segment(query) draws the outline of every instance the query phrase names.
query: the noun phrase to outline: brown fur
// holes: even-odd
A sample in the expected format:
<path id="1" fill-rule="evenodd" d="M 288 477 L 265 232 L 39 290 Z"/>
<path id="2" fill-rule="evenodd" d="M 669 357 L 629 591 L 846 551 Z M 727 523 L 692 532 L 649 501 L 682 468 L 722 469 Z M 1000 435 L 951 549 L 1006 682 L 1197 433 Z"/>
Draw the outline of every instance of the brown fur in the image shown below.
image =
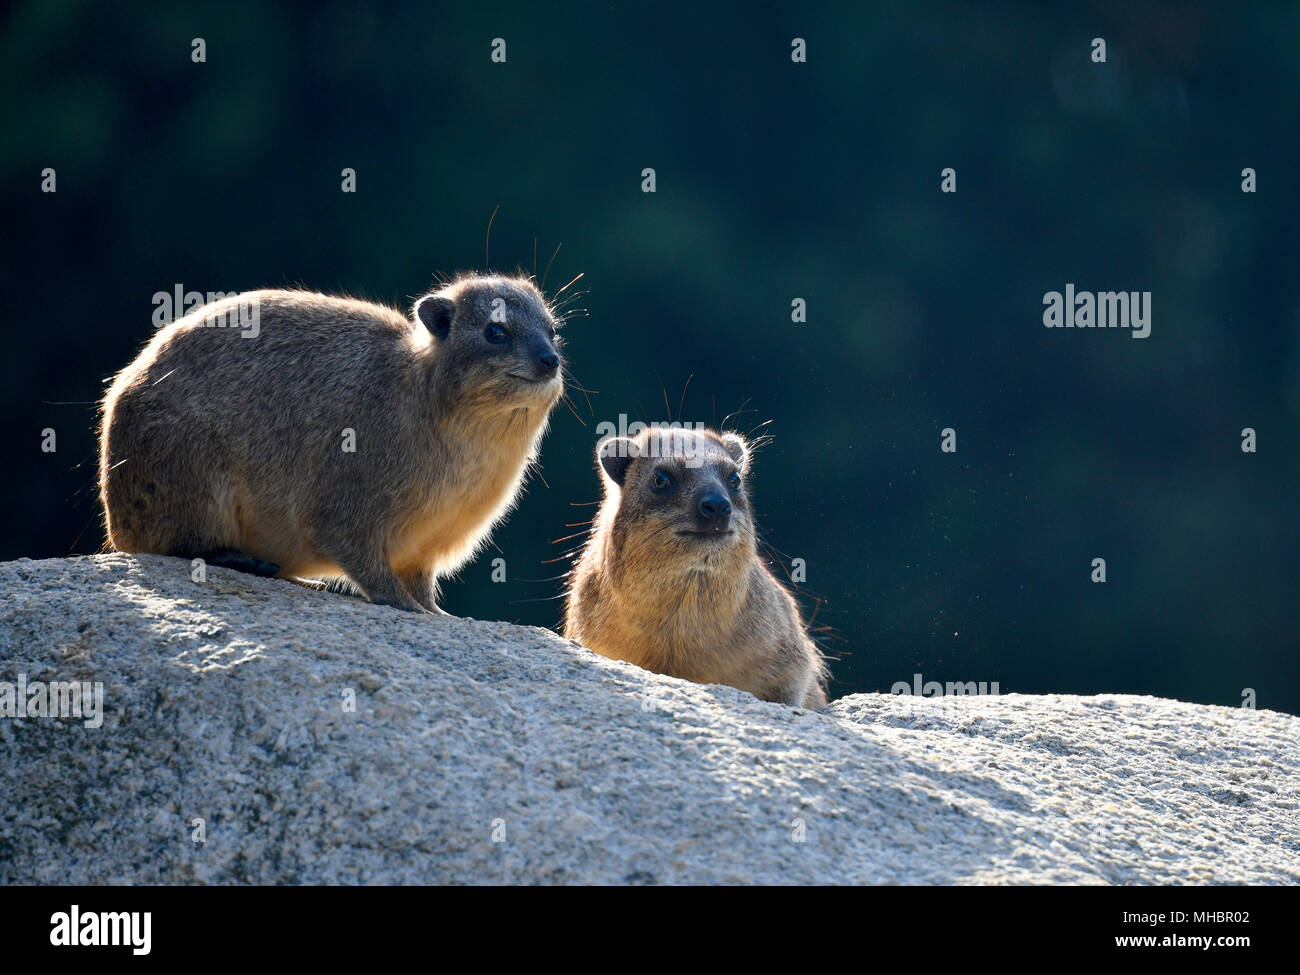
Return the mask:
<path id="1" fill-rule="evenodd" d="M 650 670 L 702 683 L 729 684 L 767 700 L 815 708 L 826 704 L 824 658 L 807 635 L 796 602 L 757 556 L 755 527 L 745 478 L 751 455 L 743 439 L 732 433 L 651 429 L 633 438 L 609 438 L 597 447 L 606 494 L 587 543 L 571 575 L 564 635 L 607 657 L 628 661 Z M 722 537 L 679 534 L 692 528 L 695 507 L 703 492 L 725 490 L 732 506 L 731 533 Z M 660 468 L 670 472 L 675 488 L 656 492 L 653 479 Z M 726 483 L 734 472 L 742 478 L 735 488 Z"/>
<path id="2" fill-rule="evenodd" d="M 540 353 L 559 353 L 552 314 L 531 280 L 467 275 L 419 301 L 411 319 L 386 306 L 301 291 L 257 291 L 204 306 L 163 329 L 113 381 L 102 406 L 100 485 L 109 542 L 115 549 L 192 557 L 228 549 L 277 566 L 281 577 L 348 577 L 373 601 L 416 610 L 436 610 L 437 580 L 468 560 L 515 501 L 563 387 L 560 372 L 531 383 Z M 257 336 L 245 338 L 239 328 L 213 326 L 224 319 L 235 324 L 240 301 L 257 303 Z M 495 298 L 502 298 L 508 339 L 494 345 L 485 337 Z M 343 451 L 343 429 L 355 430 L 355 453 Z"/>

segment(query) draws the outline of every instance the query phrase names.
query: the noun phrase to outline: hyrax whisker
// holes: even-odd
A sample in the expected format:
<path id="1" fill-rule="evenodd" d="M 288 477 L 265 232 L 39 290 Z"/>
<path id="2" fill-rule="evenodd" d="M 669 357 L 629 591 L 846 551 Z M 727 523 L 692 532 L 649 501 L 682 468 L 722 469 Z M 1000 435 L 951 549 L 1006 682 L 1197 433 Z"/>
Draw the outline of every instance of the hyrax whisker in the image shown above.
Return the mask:
<path id="1" fill-rule="evenodd" d="M 540 289 L 544 294 L 545 290 L 545 282 L 551 267 L 562 246 L 562 243 L 557 243 L 557 246 L 545 268 L 540 286 Z"/>
<path id="2" fill-rule="evenodd" d="M 585 427 L 586 423 L 577 412 L 570 398 L 566 394 L 561 397 L 561 401 L 565 406 L 578 421 L 581 424 Z"/>

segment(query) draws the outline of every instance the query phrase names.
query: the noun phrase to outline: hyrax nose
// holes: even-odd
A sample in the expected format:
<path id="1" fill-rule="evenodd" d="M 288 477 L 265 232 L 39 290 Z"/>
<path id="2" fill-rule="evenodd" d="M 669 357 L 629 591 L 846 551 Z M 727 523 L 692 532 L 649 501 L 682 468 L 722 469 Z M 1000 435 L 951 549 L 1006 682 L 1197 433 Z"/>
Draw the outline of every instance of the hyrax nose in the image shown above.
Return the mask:
<path id="1" fill-rule="evenodd" d="M 698 503 L 698 519 L 703 528 L 717 532 L 723 532 L 728 530 L 732 508 L 731 504 L 725 495 L 717 492 L 709 492 L 702 496 Z"/>
<path id="2" fill-rule="evenodd" d="M 534 333 L 529 344 L 529 348 L 533 361 L 533 378 L 540 381 L 552 378 L 557 373 L 561 361 L 555 344 L 543 334 Z"/>

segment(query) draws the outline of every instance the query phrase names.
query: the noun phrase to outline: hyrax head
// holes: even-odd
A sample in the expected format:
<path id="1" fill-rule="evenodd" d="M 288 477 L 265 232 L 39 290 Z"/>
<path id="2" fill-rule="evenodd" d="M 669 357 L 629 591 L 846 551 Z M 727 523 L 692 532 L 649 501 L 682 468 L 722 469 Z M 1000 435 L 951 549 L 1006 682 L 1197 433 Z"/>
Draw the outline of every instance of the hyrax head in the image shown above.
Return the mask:
<path id="1" fill-rule="evenodd" d="M 437 292 L 422 297 L 414 306 L 415 317 L 428 330 L 438 347 L 437 367 L 445 394 L 479 400 L 498 400 L 507 408 L 535 405 L 550 408 L 562 393 L 561 345 L 557 332 L 557 321 L 542 294 L 528 278 L 491 275 L 462 276 Z"/>
<path id="2" fill-rule="evenodd" d="M 664 568 L 717 569 L 748 563 L 754 552 L 754 528 L 746 478 L 750 455 L 746 442 L 736 433 L 674 428 L 648 428 L 634 437 L 608 437 L 597 445 L 597 458 L 605 480 L 606 506 L 618 505 L 611 527 L 624 560 L 642 558 L 664 564 Z"/>

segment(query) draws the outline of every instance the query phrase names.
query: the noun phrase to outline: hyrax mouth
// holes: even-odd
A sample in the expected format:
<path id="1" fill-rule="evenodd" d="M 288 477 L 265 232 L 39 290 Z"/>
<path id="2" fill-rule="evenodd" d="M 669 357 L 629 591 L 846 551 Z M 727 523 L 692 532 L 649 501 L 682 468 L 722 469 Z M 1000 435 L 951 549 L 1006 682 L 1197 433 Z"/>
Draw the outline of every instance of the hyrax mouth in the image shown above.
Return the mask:
<path id="1" fill-rule="evenodd" d="M 719 542 L 728 541 L 738 533 L 733 529 L 723 531 L 709 530 L 695 530 L 684 529 L 676 531 L 676 536 L 708 541 Z"/>
<path id="2" fill-rule="evenodd" d="M 509 381 L 507 386 L 521 393 L 529 395 L 543 395 L 552 394 L 560 388 L 562 382 L 558 372 L 541 376 L 529 376 L 512 372 L 508 372 L 503 375 Z"/>

